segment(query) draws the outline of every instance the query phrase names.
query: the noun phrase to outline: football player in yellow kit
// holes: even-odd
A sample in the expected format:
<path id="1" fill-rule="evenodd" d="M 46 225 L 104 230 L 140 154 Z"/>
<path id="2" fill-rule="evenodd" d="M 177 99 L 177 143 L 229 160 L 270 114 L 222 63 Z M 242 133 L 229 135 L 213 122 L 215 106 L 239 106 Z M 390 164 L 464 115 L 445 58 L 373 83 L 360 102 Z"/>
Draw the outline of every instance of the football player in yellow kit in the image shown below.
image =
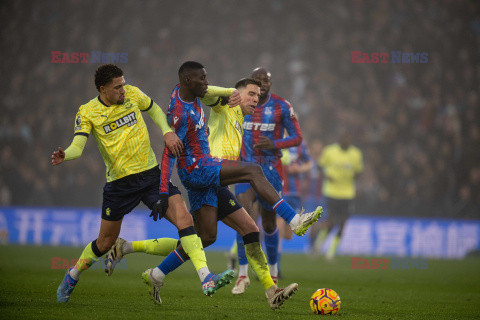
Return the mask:
<path id="1" fill-rule="evenodd" d="M 167 147 L 176 155 L 180 154 L 183 146 L 181 141 L 169 126 L 165 114 L 155 102 L 136 87 L 126 84 L 122 69 L 112 64 L 99 66 L 95 74 L 95 85 L 100 94 L 96 97 L 80 107 L 75 119 L 74 136 L 72 144 L 64 151 L 59 147 L 52 155 L 52 165 L 59 165 L 65 161 L 77 159 L 82 154 L 88 135 L 93 134 L 106 166 L 106 174 L 107 182 L 104 186 L 101 224 L 98 238 L 87 245 L 75 266 L 68 270 L 57 291 L 57 302 L 67 302 L 82 272 L 87 269 L 110 249 L 117 239 L 121 228 L 122 219 L 142 201 L 152 210 L 159 202 L 160 169 L 151 146 L 147 128 L 141 113 L 146 112 L 163 131 Z M 169 207 L 165 215 L 168 220 L 178 228 L 181 244 L 193 263 L 203 284 L 204 294 L 211 295 L 222 286 L 228 283 L 233 276 L 231 270 L 218 275 L 210 274 L 201 242 L 193 226 L 193 219 L 189 213 L 177 187 L 170 183 L 168 201 Z M 169 252 L 178 246 L 178 239 L 154 239 L 161 245 L 161 249 Z M 151 294 L 158 304 L 161 301 L 153 283 L 148 283 Z M 137 244 L 139 250 L 153 240 L 147 240 Z"/>

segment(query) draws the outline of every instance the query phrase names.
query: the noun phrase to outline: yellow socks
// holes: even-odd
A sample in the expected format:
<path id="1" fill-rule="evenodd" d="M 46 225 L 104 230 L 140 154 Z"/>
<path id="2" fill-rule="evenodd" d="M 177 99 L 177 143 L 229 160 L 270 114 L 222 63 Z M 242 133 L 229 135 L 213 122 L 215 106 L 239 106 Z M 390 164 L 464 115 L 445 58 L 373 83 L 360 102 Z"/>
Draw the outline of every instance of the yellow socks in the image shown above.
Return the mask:
<path id="1" fill-rule="evenodd" d="M 159 238 L 157 239 L 153 239 L 138 241 L 133 241 L 132 246 L 133 252 L 144 252 L 148 254 L 163 256 L 166 256 L 172 252 L 177 247 L 178 243 L 178 239 L 168 238 Z"/>
<path id="2" fill-rule="evenodd" d="M 196 233 L 188 235 L 184 236 L 183 235 L 180 239 L 182 246 L 184 250 L 187 254 L 192 262 L 197 272 L 202 268 L 207 268 L 208 270 L 205 254 L 201 240 Z M 194 230 L 193 227 L 190 228 Z"/>
<path id="3" fill-rule="evenodd" d="M 98 256 L 93 252 L 92 247 L 92 243 L 94 242 L 90 242 L 84 249 L 79 259 L 76 264 L 76 269 L 80 272 L 81 272 L 89 268 L 92 264 L 98 260 Z"/>
<path id="4" fill-rule="evenodd" d="M 104 253 L 100 252 L 96 244 L 96 239 L 88 244 L 84 249 L 80 257 L 76 263 L 74 268 L 70 269 L 69 274 L 74 280 L 78 280 L 82 272 L 87 269 L 91 267 L 93 263 L 97 261 Z"/>
<path id="5" fill-rule="evenodd" d="M 275 285 L 270 275 L 270 274 L 266 258 L 259 241 L 245 244 L 245 250 L 247 258 L 254 271 L 257 275 L 265 290 Z"/>
<path id="6" fill-rule="evenodd" d="M 265 290 L 275 286 L 270 274 L 268 265 L 267 260 L 259 242 L 259 232 L 252 232 L 247 234 L 242 237 L 244 244 L 245 249 L 245 253 L 249 263 L 252 267 L 254 271 L 257 275 Z"/>

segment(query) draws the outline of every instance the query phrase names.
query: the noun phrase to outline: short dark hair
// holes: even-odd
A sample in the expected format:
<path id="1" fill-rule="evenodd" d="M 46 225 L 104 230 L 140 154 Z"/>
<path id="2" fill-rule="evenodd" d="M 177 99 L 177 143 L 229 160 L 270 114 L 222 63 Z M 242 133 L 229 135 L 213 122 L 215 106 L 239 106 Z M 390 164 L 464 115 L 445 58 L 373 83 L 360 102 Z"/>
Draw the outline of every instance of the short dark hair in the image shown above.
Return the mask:
<path id="1" fill-rule="evenodd" d="M 106 64 L 99 66 L 95 73 L 95 85 L 98 91 L 100 91 L 100 87 L 105 85 L 109 83 L 114 79 L 112 78 L 117 78 L 123 76 L 123 71 L 117 66 L 113 64 Z"/>
<path id="2" fill-rule="evenodd" d="M 251 84 L 255 85 L 259 87 L 261 87 L 261 82 L 258 81 L 252 78 L 242 78 L 235 84 L 235 88 L 237 89 L 244 88 L 248 85 Z"/>
<path id="3" fill-rule="evenodd" d="M 180 67 L 178 71 L 179 80 L 180 79 L 187 73 L 192 70 L 204 69 L 203 68 L 205 67 L 203 65 L 197 62 L 193 61 L 185 61 Z"/>

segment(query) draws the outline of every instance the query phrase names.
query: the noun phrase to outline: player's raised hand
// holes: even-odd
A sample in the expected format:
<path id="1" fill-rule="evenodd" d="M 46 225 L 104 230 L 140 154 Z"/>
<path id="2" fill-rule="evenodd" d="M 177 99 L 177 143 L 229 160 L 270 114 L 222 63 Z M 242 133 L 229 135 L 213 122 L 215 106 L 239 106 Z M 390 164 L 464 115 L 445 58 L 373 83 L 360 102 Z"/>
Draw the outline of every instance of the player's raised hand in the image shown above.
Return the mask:
<path id="1" fill-rule="evenodd" d="M 165 142 L 165 143 L 168 149 L 172 152 L 175 157 L 179 157 L 183 149 L 183 144 L 176 134 L 177 133 L 171 132 L 164 134 Z"/>
<path id="2" fill-rule="evenodd" d="M 257 144 L 254 144 L 254 148 L 270 150 L 276 149 L 275 145 L 272 140 L 265 136 L 260 136 Z"/>
<path id="3" fill-rule="evenodd" d="M 239 105 L 241 101 L 241 97 L 239 92 L 237 91 L 239 90 L 234 90 L 232 94 L 232 96 L 231 94 L 228 101 L 228 105 L 231 107 L 234 107 Z"/>
<path id="4" fill-rule="evenodd" d="M 65 158 L 65 153 L 61 147 L 58 147 L 58 150 L 53 152 L 52 156 L 51 157 L 52 160 L 51 161 L 52 165 L 57 165 L 63 162 Z"/>

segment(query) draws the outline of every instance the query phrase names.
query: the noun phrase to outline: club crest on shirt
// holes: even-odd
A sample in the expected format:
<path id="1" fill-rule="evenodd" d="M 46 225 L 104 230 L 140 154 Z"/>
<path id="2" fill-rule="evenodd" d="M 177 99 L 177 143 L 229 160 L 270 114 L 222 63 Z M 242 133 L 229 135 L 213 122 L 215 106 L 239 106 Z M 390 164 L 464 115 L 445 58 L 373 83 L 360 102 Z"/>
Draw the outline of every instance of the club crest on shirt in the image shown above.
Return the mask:
<path id="1" fill-rule="evenodd" d="M 129 108 L 133 106 L 131 102 L 130 103 L 130 98 L 126 98 L 123 103 L 122 106 L 126 108 Z"/>
<path id="2" fill-rule="evenodd" d="M 266 107 L 265 110 L 265 115 L 271 115 L 272 113 L 271 107 Z"/>

